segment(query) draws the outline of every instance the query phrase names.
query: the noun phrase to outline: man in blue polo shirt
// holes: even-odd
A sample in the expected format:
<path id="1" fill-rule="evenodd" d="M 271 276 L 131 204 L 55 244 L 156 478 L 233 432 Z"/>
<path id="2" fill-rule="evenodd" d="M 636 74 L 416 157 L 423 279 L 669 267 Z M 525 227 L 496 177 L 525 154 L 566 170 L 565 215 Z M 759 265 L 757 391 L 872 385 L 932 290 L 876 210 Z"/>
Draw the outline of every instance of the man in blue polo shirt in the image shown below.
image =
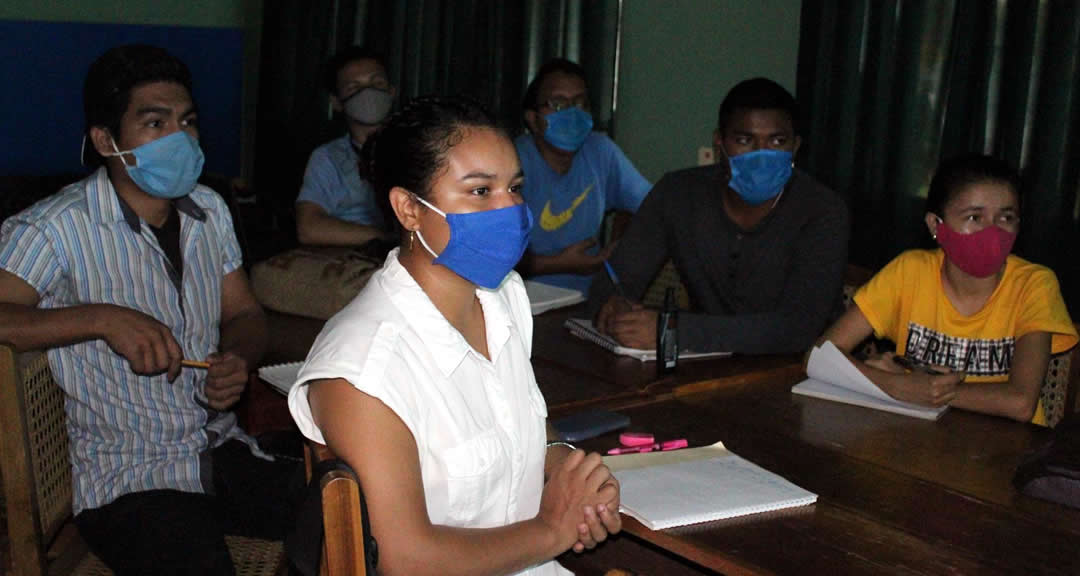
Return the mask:
<path id="1" fill-rule="evenodd" d="M 363 174 L 359 162 L 359 152 L 370 134 L 376 130 L 390 113 L 396 89 L 391 85 L 382 58 L 369 50 L 353 46 L 336 55 L 329 63 L 325 80 L 334 110 L 342 115 L 347 129 L 345 134 L 315 149 L 310 156 L 301 189 L 296 201 L 296 229 L 299 243 L 309 245 L 357 246 L 384 235 L 384 221 L 372 187 Z"/>
<path id="2" fill-rule="evenodd" d="M 530 246 L 520 266 L 525 275 L 542 282 L 588 292 L 592 274 L 599 270 L 614 244 L 599 249 L 598 241 L 605 212 L 613 210 L 635 213 L 651 186 L 609 137 L 591 130 L 593 126 L 583 68 L 565 59 L 554 59 L 543 65 L 528 87 L 524 100 L 524 122 L 529 131 L 514 140 L 525 176 L 524 196 L 536 222 L 531 233 Z"/>
<path id="3" fill-rule="evenodd" d="M 84 87 L 86 154 L 96 171 L 5 221 L 0 229 L 0 340 L 20 350 L 47 349 L 50 368 L 64 395 L 70 444 L 75 522 L 91 549 L 118 574 L 233 574 L 233 568 L 224 533 L 280 538 L 291 525 L 290 484 L 299 478 L 297 464 L 268 459 L 229 410 L 241 398 L 250 371 L 260 359 L 267 339 L 264 315 L 249 288 L 228 209 L 216 192 L 195 183 L 203 166 L 189 71 L 184 64 L 159 47 L 134 45 L 112 48 L 91 65 Z M 182 359 L 207 361 L 209 369 L 181 367 Z"/>

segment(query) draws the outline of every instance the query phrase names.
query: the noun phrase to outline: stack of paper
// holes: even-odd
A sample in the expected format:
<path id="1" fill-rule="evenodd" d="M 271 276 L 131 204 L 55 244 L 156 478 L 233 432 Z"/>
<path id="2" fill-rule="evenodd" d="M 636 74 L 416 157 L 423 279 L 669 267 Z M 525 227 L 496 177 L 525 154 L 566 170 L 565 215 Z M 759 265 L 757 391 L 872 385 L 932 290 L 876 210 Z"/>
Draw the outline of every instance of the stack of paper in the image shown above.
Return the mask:
<path id="1" fill-rule="evenodd" d="M 258 370 L 259 378 L 263 380 L 269 384 L 282 394 L 287 395 L 296 381 L 299 371 L 304 362 L 291 362 L 293 363 L 278 364 L 261 367 Z"/>
<path id="2" fill-rule="evenodd" d="M 573 305 L 585 301 L 585 295 L 579 291 L 534 281 L 526 280 L 525 285 L 528 297 L 530 301 L 532 314 L 537 315 L 549 310 Z"/>
<path id="3" fill-rule="evenodd" d="M 948 406 L 935 407 L 909 403 L 894 399 L 869 380 L 845 355 L 830 342 L 826 341 L 823 345 L 814 348 L 811 353 L 807 368 L 808 379 L 793 387 L 792 392 L 798 394 L 871 408 L 929 420 L 936 420 L 947 410 Z"/>
<path id="4" fill-rule="evenodd" d="M 620 510 L 651 529 L 656 530 L 813 504 L 817 499 L 817 495 L 801 488 L 779 476 L 752 463 L 727 450 L 721 442 L 708 446 L 684 450 L 605 457 L 604 461 L 619 481 L 621 503 Z"/>

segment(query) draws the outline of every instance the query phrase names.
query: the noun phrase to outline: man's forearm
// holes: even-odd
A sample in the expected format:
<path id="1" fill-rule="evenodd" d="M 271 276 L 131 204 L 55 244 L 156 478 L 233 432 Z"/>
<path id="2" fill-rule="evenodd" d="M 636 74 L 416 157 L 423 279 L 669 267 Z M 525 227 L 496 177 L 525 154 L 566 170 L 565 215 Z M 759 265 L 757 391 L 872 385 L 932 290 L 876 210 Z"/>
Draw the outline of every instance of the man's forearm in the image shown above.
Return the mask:
<path id="1" fill-rule="evenodd" d="M 523 259 L 523 270 L 526 277 L 531 276 L 551 274 L 567 272 L 566 266 L 562 265 L 558 254 L 552 255 L 540 255 L 529 252 L 528 251 Z"/>
<path id="2" fill-rule="evenodd" d="M 254 369 L 260 362 L 265 352 L 267 339 L 267 325 L 265 315 L 261 308 L 252 308 L 222 323 L 219 350 L 223 352 L 230 352 L 245 359 L 250 370 Z"/>
<path id="3" fill-rule="evenodd" d="M 299 243 L 307 245 L 343 246 L 357 246 L 382 236 L 382 230 L 375 226 L 365 225 L 344 221 L 325 214 L 318 214 L 298 221 L 297 232 Z"/>
<path id="4" fill-rule="evenodd" d="M 66 345 L 102 337 L 100 322 L 100 305 L 87 305 L 54 309 L 44 309 L 18 304 L 0 303 L 0 341 L 9 344 L 19 351 L 37 350 Z"/>

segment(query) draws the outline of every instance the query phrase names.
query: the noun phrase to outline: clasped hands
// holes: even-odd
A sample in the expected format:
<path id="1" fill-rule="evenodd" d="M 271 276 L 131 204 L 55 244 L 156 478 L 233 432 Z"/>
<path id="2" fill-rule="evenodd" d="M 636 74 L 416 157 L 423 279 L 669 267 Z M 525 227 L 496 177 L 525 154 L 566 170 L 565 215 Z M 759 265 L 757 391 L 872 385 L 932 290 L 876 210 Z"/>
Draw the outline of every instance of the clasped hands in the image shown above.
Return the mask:
<path id="1" fill-rule="evenodd" d="M 169 328 L 151 316 L 129 308 L 104 304 L 95 306 L 91 319 L 101 336 L 112 350 L 126 359 L 134 373 L 142 375 L 152 375 L 166 373 L 169 381 L 174 381 L 180 373 L 183 351 Z M 216 410 L 225 410 L 238 401 L 246 386 L 249 370 L 245 359 L 230 352 L 209 354 L 205 359 L 209 364 L 205 386 L 205 394 L 209 407 Z"/>
<path id="2" fill-rule="evenodd" d="M 658 314 L 656 310 L 648 308 L 642 304 L 628 299 L 619 295 L 613 295 L 606 301 L 597 314 L 594 323 L 597 330 L 614 338 L 620 345 L 632 348 L 645 349 L 654 349 L 656 345 L 656 330 Z"/>
<path id="3" fill-rule="evenodd" d="M 618 511 L 620 499 L 619 483 L 603 463 L 602 458 L 598 453 L 586 453 L 580 450 L 574 450 L 555 466 L 544 487 L 540 505 L 539 519 L 558 537 L 558 550 L 564 550 L 570 548 L 579 553 L 593 548 L 610 534 L 618 533 L 621 529 L 621 517 Z"/>
<path id="4" fill-rule="evenodd" d="M 937 374 L 921 369 L 917 369 L 909 371 L 895 360 L 896 356 L 891 351 L 870 356 L 865 362 L 866 365 L 889 374 L 889 378 L 882 382 L 882 387 L 888 394 L 896 399 L 923 405 L 940 406 L 948 404 L 955 398 L 959 384 L 964 380 L 966 373 L 957 372 L 948 367 L 935 365 L 926 367 Z"/>

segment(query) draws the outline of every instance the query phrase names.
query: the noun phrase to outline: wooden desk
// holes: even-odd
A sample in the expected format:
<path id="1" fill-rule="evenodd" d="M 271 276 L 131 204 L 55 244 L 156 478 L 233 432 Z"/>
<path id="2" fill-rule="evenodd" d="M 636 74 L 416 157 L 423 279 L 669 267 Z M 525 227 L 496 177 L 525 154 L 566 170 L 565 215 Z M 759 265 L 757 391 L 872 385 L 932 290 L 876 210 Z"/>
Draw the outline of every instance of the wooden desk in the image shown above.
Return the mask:
<path id="1" fill-rule="evenodd" d="M 1049 438 L 1048 430 L 961 411 L 950 411 L 938 422 L 929 422 L 790 394 L 790 388 L 801 376 L 797 357 L 738 357 L 682 363 L 675 375 L 656 380 L 655 365 L 613 355 L 570 335 L 561 324 L 579 309 L 553 311 L 535 318 L 533 367 L 553 417 L 592 407 L 616 408 L 631 417 L 635 428 L 652 432 L 660 438 L 687 437 L 693 446 L 723 441 L 732 451 L 820 495 L 813 507 L 655 532 L 627 518 L 625 535 L 578 559 L 570 554 L 561 559 L 574 570 L 579 561 L 593 559 L 597 565 L 635 567 L 628 554 L 673 554 L 697 564 L 678 573 L 784 574 L 1080 574 L 1080 512 L 1018 495 L 1010 484 L 1013 471 L 1025 452 Z M 601 450 L 616 445 L 615 434 L 588 442 L 586 447 Z M 673 574 L 675 570 L 653 569 L 648 574 Z"/>
<path id="2" fill-rule="evenodd" d="M 674 374 L 658 378 L 655 362 L 641 362 L 633 358 L 617 355 L 572 335 L 563 325 L 567 318 L 584 316 L 584 306 L 576 306 L 547 312 L 534 318 L 532 366 L 539 386 L 545 397 L 551 418 L 591 408 L 615 409 L 654 402 L 673 397 L 677 389 L 679 394 L 712 387 L 780 378 L 793 378 L 801 372 L 801 356 L 740 356 L 682 361 Z"/>
<path id="3" fill-rule="evenodd" d="M 693 446 L 722 441 L 734 452 L 820 495 L 818 503 L 811 507 L 655 532 L 628 518 L 624 530 L 638 539 L 724 574 L 1077 574 L 1080 570 L 1080 512 L 1019 495 L 1011 486 L 1012 473 L 1025 452 L 1049 438 L 1046 430 L 1001 419 L 953 410 L 935 423 L 793 395 L 788 391 L 796 379 L 770 381 L 724 386 L 708 391 L 623 410 L 640 428 L 655 433 L 658 438 L 687 437 Z M 614 435 L 589 442 L 590 448 L 605 449 L 615 444 Z"/>
<path id="4" fill-rule="evenodd" d="M 534 318 L 533 356 L 532 364 L 540 388 L 546 399 L 551 417 L 557 417 L 578 411 L 594 408 L 617 409 L 670 398 L 678 388 L 681 395 L 697 387 L 708 387 L 794 376 L 801 371 L 801 358 L 794 356 L 736 357 L 695 360 L 682 362 L 676 374 L 657 379 L 655 363 L 643 363 L 632 358 L 616 355 L 572 335 L 563 325 L 567 318 L 584 316 L 584 306 L 576 306 L 547 312 Z M 292 428 L 292 423 L 284 398 L 264 382 L 253 375 L 247 395 L 238 409 L 244 428 L 257 431 Z M 303 360 L 302 356 L 274 357 L 279 362 Z"/>

